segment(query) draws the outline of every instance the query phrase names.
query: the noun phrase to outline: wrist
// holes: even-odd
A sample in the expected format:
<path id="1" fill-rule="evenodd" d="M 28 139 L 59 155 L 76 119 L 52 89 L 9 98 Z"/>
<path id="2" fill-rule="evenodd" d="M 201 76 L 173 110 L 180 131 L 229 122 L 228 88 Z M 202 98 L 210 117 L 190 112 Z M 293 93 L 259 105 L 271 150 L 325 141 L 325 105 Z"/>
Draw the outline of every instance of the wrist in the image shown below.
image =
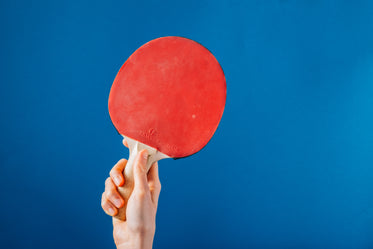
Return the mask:
<path id="1" fill-rule="evenodd" d="M 128 234 L 128 239 L 126 242 L 122 243 L 119 245 L 117 245 L 117 249 L 151 249 L 152 247 L 154 236 L 155 231 L 147 231 L 149 232 L 137 233 L 132 233 Z"/>

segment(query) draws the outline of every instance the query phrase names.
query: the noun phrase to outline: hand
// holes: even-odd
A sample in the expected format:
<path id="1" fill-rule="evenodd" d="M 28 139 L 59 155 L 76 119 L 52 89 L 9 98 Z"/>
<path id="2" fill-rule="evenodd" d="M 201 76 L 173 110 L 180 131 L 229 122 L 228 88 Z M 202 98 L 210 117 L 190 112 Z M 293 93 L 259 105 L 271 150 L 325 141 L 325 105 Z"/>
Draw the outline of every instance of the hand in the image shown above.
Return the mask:
<path id="1" fill-rule="evenodd" d="M 159 195 L 160 194 L 161 186 L 158 175 L 158 167 L 157 163 L 153 164 L 148 173 L 146 173 L 146 163 L 148 155 L 148 151 L 144 150 L 137 155 L 134 164 L 134 188 L 132 194 L 128 200 L 126 214 L 127 220 L 123 221 L 113 217 L 113 231 L 114 241 L 118 249 L 135 249 L 139 248 L 143 249 L 152 248 L 155 231 L 155 220 Z M 110 176 L 105 183 L 105 191 L 102 196 L 101 204 L 104 211 L 110 216 L 114 216 L 118 213 L 118 209 L 124 206 L 124 200 L 118 191 L 118 187 L 124 185 L 125 177 L 124 179 L 123 172 L 128 160 L 120 159 L 110 172 Z M 126 147 L 127 145 L 124 139 L 123 143 Z"/>

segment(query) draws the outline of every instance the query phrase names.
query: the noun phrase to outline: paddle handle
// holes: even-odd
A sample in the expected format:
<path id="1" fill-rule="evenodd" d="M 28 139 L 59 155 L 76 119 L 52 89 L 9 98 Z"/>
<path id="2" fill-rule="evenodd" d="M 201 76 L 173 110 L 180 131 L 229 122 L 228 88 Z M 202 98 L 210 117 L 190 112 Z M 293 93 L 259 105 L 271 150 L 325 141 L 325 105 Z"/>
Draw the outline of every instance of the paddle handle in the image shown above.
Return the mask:
<path id="1" fill-rule="evenodd" d="M 133 191 L 135 182 L 134 181 L 134 167 L 135 161 L 139 152 L 145 149 L 148 151 L 148 158 L 146 166 L 146 171 L 148 172 L 151 166 L 156 162 L 164 158 L 168 158 L 170 157 L 156 150 L 155 148 L 148 146 L 130 138 L 123 136 L 126 140 L 129 148 L 129 158 L 125 167 L 124 172 L 125 183 L 122 187 L 118 187 L 118 191 L 124 199 L 124 206 L 118 210 L 118 214 L 114 217 L 116 218 L 125 221 L 126 217 L 127 204 L 130 197 Z"/>

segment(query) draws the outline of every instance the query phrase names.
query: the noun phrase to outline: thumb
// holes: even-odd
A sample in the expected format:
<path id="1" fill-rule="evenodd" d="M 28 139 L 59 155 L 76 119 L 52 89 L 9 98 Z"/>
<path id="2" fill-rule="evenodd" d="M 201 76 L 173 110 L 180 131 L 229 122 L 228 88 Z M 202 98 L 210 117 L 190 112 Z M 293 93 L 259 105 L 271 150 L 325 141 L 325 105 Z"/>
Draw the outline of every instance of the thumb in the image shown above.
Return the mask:
<path id="1" fill-rule="evenodd" d="M 146 166 L 148 158 L 148 154 L 147 150 L 143 150 L 138 153 L 138 154 L 135 160 L 134 165 L 134 192 L 139 191 L 144 192 L 148 192 L 149 188 L 147 180 L 147 173 Z"/>

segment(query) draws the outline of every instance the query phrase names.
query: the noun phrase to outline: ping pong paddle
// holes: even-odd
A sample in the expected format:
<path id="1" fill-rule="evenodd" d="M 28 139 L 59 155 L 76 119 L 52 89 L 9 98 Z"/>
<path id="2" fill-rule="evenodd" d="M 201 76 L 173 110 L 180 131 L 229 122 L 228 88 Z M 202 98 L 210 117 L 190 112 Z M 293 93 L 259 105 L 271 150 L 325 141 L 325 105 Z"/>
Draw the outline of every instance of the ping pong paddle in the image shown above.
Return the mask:
<path id="1" fill-rule="evenodd" d="M 201 150 L 209 141 L 217 128 L 223 113 L 226 99 L 226 82 L 222 68 L 212 53 L 199 43 L 183 37 L 170 36 L 158 38 L 143 45 L 132 54 L 123 65 L 115 78 L 110 91 L 108 105 L 110 117 L 115 127 L 128 143 L 130 152 L 129 158 L 124 171 L 125 179 L 125 186 L 117 188 L 126 201 L 131 194 L 134 185 L 133 176 L 133 163 L 136 156 L 142 149 L 147 149 L 149 154 L 147 165 L 148 171 L 153 163 L 164 158 L 180 158 L 189 156 Z M 126 220 L 126 204 L 119 211 L 116 218 Z"/>

